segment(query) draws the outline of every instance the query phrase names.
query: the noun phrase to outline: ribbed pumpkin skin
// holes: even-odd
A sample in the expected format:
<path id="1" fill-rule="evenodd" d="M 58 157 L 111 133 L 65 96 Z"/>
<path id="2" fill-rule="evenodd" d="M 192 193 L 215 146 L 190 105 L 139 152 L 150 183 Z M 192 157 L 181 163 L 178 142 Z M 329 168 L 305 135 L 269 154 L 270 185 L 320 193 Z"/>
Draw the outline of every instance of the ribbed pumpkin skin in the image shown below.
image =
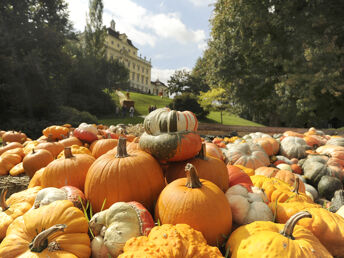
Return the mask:
<path id="1" fill-rule="evenodd" d="M 167 183 L 169 183 L 179 178 L 183 178 L 186 176 L 185 167 L 186 163 L 191 163 L 196 167 L 199 178 L 205 179 L 210 181 L 217 185 L 221 190 L 225 192 L 229 187 L 229 182 L 227 170 L 226 166 L 224 162 L 216 158 L 209 156 L 207 156 L 205 160 L 199 158 L 195 158 L 184 162 L 172 163 L 168 166 L 165 176 Z"/>
<path id="2" fill-rule="evenodd" d="M 4 258 L 25 257 L 52 257 L 56 258 L 60 257 L 77 258 L 75 257 L 86 258 L 90 257 L 91 251 L 90 244 L 90 240 L 87 233 L 88 231 L 88 223 L 82 211 L 74 207 L 72 202 L 66 200 L 56 201 L 48 205 L 37 209 L 31 210 L 16 220 L 9 226 L 6 237 L 0 245 L 0 257 Z M 30 251 L 29 246 L 30 242 L 34 239 L 38 232 L 40 232 L 56 224 L 66 224 L 67 226 L 64 230 L 64 232 L 58 232 L 49 237 L 49 243 L 56 241 L 58 244 L 61 250 L 50 252 L 47 247 L 40 253 Z"/>
<path id="3" fill-rule="evenodd" d="M 59 188 L 63 186 L 68 185 L 74 186 L 78 188 L 83 191 L 86 175 L 90 167 L 95 160 L 93 156 L 86 154 L 76 154 L 70 158 L 63 158 L 57 159 L 52 162 L 45 168 L 44 172 L 41 177 L 41 184 L 43 188 L 50 187 L 54 187 Z"/>
<path id="4" fill-rule="evenodd" d="M 118 143 L 118 140 L 116 139 L 102 139 L 93 142 L 90 147 L 92 154 L 96 159 L 110 150 L 116 147 Z"/>
<path id="5" fill-rule="evenodd" d="M 155 218 L 159 220 L 162 224 L 188 224 L 193 228 L 201 232 L 207 241 L 208 244 L 214 246 L 222 243 L 226 240 L 223 236 L 227 236 L 231 232 L 232 224 L 232 215 L 230 205 L 221 189 L 208 180 L 200 179 L 202 186 L 201 188 L 189 188 L 185 186 L 187 182 L 187 178 L 180 178 L 167 185 L 161 193 L 157 202 L 155 210 Z"/>
<path id="6" fill-rule="evenodd" d="M 23 160 L 23 167 L 25 171 L 26 174 L 31 178 L 34 176 L 35 172 L 43 167 L 45 167 L 54 160 L 54 158 L 50 151 L 43 149 L 37 149 L 39 150 L 34 150 L 30 153 L 25 156 Z"/>
<path id="7" fill-rule="evenodd" d="M 201 149 L 202 144 L 200 136 L 198 134 L 186 131 L 182 132 L 176 132 L 164 133 L 157 135 L 151 135 L 144 133 L 140 138 L 139 144 L 139 148 L 151 154 L 159 160 L 166 161 L 180 161 L 189 159 L 194 157 Z"/>
<path id="8" fill-rule="evenodd" d="M 250 224 L 240 227 L 233 232 L 228 241 L 226 246 L 230 248 L 231 256 L 233 258 L 251 258 L 266 257 L 264 258 L 273 257 L 294 258 L 317 257 L 321 258 L 332 257 L 326 249 L 312 233 L 308 230 L 296 225 L 293 231 L 294 240 L 285 237 L 280 233 L 283 229 L 285 225 L 271 222 L 256 221 Z"/>
<path id="9" fill-rule="evenodd" d="M 305 210 L 312 214 L 312 218 L 307 218 L 299 221 L 298 224 L 306 228 L 312 232 L 320 241 L 333 256 L 342 257 L 344 256 L 344 218 L 323 208 L 307 208 Z"/>
<path id="10" fill-rule="evenodd" d="M 93 163 L 88 172 L 85 183 L 85 195 L 92 205 L 93 212 L 99 212 L 106 198 L 104 209 L 108 208 L 114 203 L 120 201 L 128 202 L 129 201 L 136 201 L 141 203 L 151 211 L 154 211 L 154 204 L 165 185 L 162 169 L 157 161 L 149 154 L 139 150 L 130 152 L 130 156 L 122 158 L 116 158 L 115 155 L 106 153 L 100 157 Z"/>

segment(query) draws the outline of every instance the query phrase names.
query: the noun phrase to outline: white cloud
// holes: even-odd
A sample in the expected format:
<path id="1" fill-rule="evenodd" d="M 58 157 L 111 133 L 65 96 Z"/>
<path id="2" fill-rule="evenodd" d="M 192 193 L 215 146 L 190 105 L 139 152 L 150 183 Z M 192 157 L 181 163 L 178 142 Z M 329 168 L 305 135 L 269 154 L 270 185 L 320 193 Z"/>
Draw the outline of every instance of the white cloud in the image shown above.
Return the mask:
<path id="1" fill-rule="evenodd" d="M 173 69 L 164 69 L 152 68 L 151 73 L 151 80 L 154 81 L 157 79 L 159 79 L 159 80 L 167 85 L 167 82 L 170 78 L 175 72 L 177 70 L 184 70 L 189 71 L 192 69 L 185 67 L 181 67 L 183 68 Z"/>
<path id="2" fill-rule="evenodd" d="M 215 2 L 215 0 L 189 0 L 190 2 L 196 6 L 200 7 L 201 6 L 207 6 Z"/>
<path id="3" fill-rule="evenodd" d="M 155 46 L 158 40 L 163 39 L 175 40 L 180 43 L 186 44 L 191 43 L 196 43 L 199 47 L 206 38 L 204 30 L 193 30 L 189 28 L 183 23 L 179 14 L 177 13 L 153 13 L 149 10 L 137 4 L 131 0 L 120 0 L 122 1 L 104 0 L 104 6 L 103 23 L 108 27 L 112 18 L 116 23 L 116 30 L 126 33 L 129 38 L 133 40 L 134 44 L 143 45 Z M 81 31 L 84 29 L 86 21 L 86 13 L 88 10 L 88 0 L 68 0 L 70 12 L 70 17 L 74 24 L 75 29 Z"/>

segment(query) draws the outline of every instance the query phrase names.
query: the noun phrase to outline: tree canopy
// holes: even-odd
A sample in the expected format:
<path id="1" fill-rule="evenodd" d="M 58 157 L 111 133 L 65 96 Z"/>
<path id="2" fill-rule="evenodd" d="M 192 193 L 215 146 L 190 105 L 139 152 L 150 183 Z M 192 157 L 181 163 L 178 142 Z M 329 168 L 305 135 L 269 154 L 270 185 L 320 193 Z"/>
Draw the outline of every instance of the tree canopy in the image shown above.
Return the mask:
<path id="1" fill-rule="evenodd" d="M 327 127 L 327 122 L 334 118 L 338 118 L 344 107 L 344 78 L 343 74 L 344 60 L 344 28 L 343 23 L 344 5 L 341 1 L 331 0 L 326 1 L 320 0 L 309 1 L 303 0 L 280 1 L 276 0 L 251 1 L 231 0 L 218 0 L 215 5 L 213 18 L 211 20 L 211 38 L 201 60 L 203 69 L 206 73 L 204 77 L 207 83 L 212 88 L 223 88 L 235 112 L 245 118 L 268 125 L 311 126 Z"/>

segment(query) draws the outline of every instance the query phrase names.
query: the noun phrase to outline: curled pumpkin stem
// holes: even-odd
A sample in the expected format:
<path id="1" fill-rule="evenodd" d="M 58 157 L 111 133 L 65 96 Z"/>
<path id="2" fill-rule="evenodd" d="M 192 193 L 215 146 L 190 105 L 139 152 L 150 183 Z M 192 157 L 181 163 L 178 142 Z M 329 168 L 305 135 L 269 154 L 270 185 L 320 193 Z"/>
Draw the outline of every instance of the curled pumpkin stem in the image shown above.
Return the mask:
<path id="1" fill-rule="evenodd" d="M 69 158 L 70 158 L 74 157 L 72 153 L 71 147 L 65 147 L 64 151 L 64 155 L 66 159 Z"/>
<path id="2" fill-rule="evenodd" d="M 202 186 L 202 184 L 199 179 L 196 168 L 190 163 L 187 163 L 185 167 L 185 171 L 187 172 L 187 180 L 186 187 L 191 188 L 201 188 Z"/>
<path id="3" fill-rule="evenodd" d="M 40 253 L 41 252 L 49 246 L 48 239 L 49 236 L 54 233 L 58 231 L 64 231 L 64 229 L 68 226 L 64 224 L 57 224 L 39 233 L 33 240 L 30 244 L 29 247 L 32 252 L 36 252 Z M 54 245 L 55 247 L 57 246 L 55 245 Z"/>
<path id="4" fill-rule="evenodd" d="M 7 205 L 6 202 L 6 195 L 8 191 L 7 189 L 3 189 L 1 193 L 0 199 L 1 201 L 1 207 L 3 212 L 10 208 L 11 207 Z"/>
<path id="5" fill-rule="evenodd" d="M 297 193 L 295 194 L 299 194 L 299 186 L 300 184 L 299 180 L 300 180 L 297 176 L 295 179 L 295 183 L 294 188 L 292 192 Z"/>
<path id="6" fill-rule="evenodd" d="M 284 236 L 290 239 L 294 240 L 294 238 L 292 234 L 295 226 L 300 219 L 305 218 L 311 218 L 312 216 L 309 212 L 305 211 L 303 211 L 293 215 L 293 216 L 289 218 L 284 227 L 284 228 L 281 233 Z"/>

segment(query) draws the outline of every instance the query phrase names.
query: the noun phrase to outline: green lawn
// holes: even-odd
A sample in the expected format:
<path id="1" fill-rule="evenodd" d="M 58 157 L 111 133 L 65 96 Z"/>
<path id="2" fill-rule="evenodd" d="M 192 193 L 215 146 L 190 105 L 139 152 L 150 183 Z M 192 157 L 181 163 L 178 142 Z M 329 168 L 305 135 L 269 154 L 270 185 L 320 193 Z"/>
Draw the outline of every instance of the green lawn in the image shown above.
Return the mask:
<path id="1" fill-rule="evenodd" d="M 135 101 L 135 114 L 133 118 L 128 117 L 115 117 L 115 115 L 110 117 L 104 117 L 99 119 L 99 123 L 107 125 L 115 125 L 119 123 L 130 124 L 142 123 L 144 119 L 143 116 L 148 115 L 148 109 L 149 105 L 155 105 L 159 108 L 164 107 L 171 103 L 172 99 L 165 97 L 162 98 L 157 96 L 132 92 L 130 92 L 130 98 Z M 264 126 L 259 124 L 249 121 L 223 111 L 223 124 L 228 125 L 258 126 Z M 199 122 L 212 123 L 220 123 L 221 119 L 220 116 L 220 112 L 211 111 L 205 120 Z M 114 93 L 110 93 L 113 99 L 118 106 L 119 103 L 119 97 Z"/>

